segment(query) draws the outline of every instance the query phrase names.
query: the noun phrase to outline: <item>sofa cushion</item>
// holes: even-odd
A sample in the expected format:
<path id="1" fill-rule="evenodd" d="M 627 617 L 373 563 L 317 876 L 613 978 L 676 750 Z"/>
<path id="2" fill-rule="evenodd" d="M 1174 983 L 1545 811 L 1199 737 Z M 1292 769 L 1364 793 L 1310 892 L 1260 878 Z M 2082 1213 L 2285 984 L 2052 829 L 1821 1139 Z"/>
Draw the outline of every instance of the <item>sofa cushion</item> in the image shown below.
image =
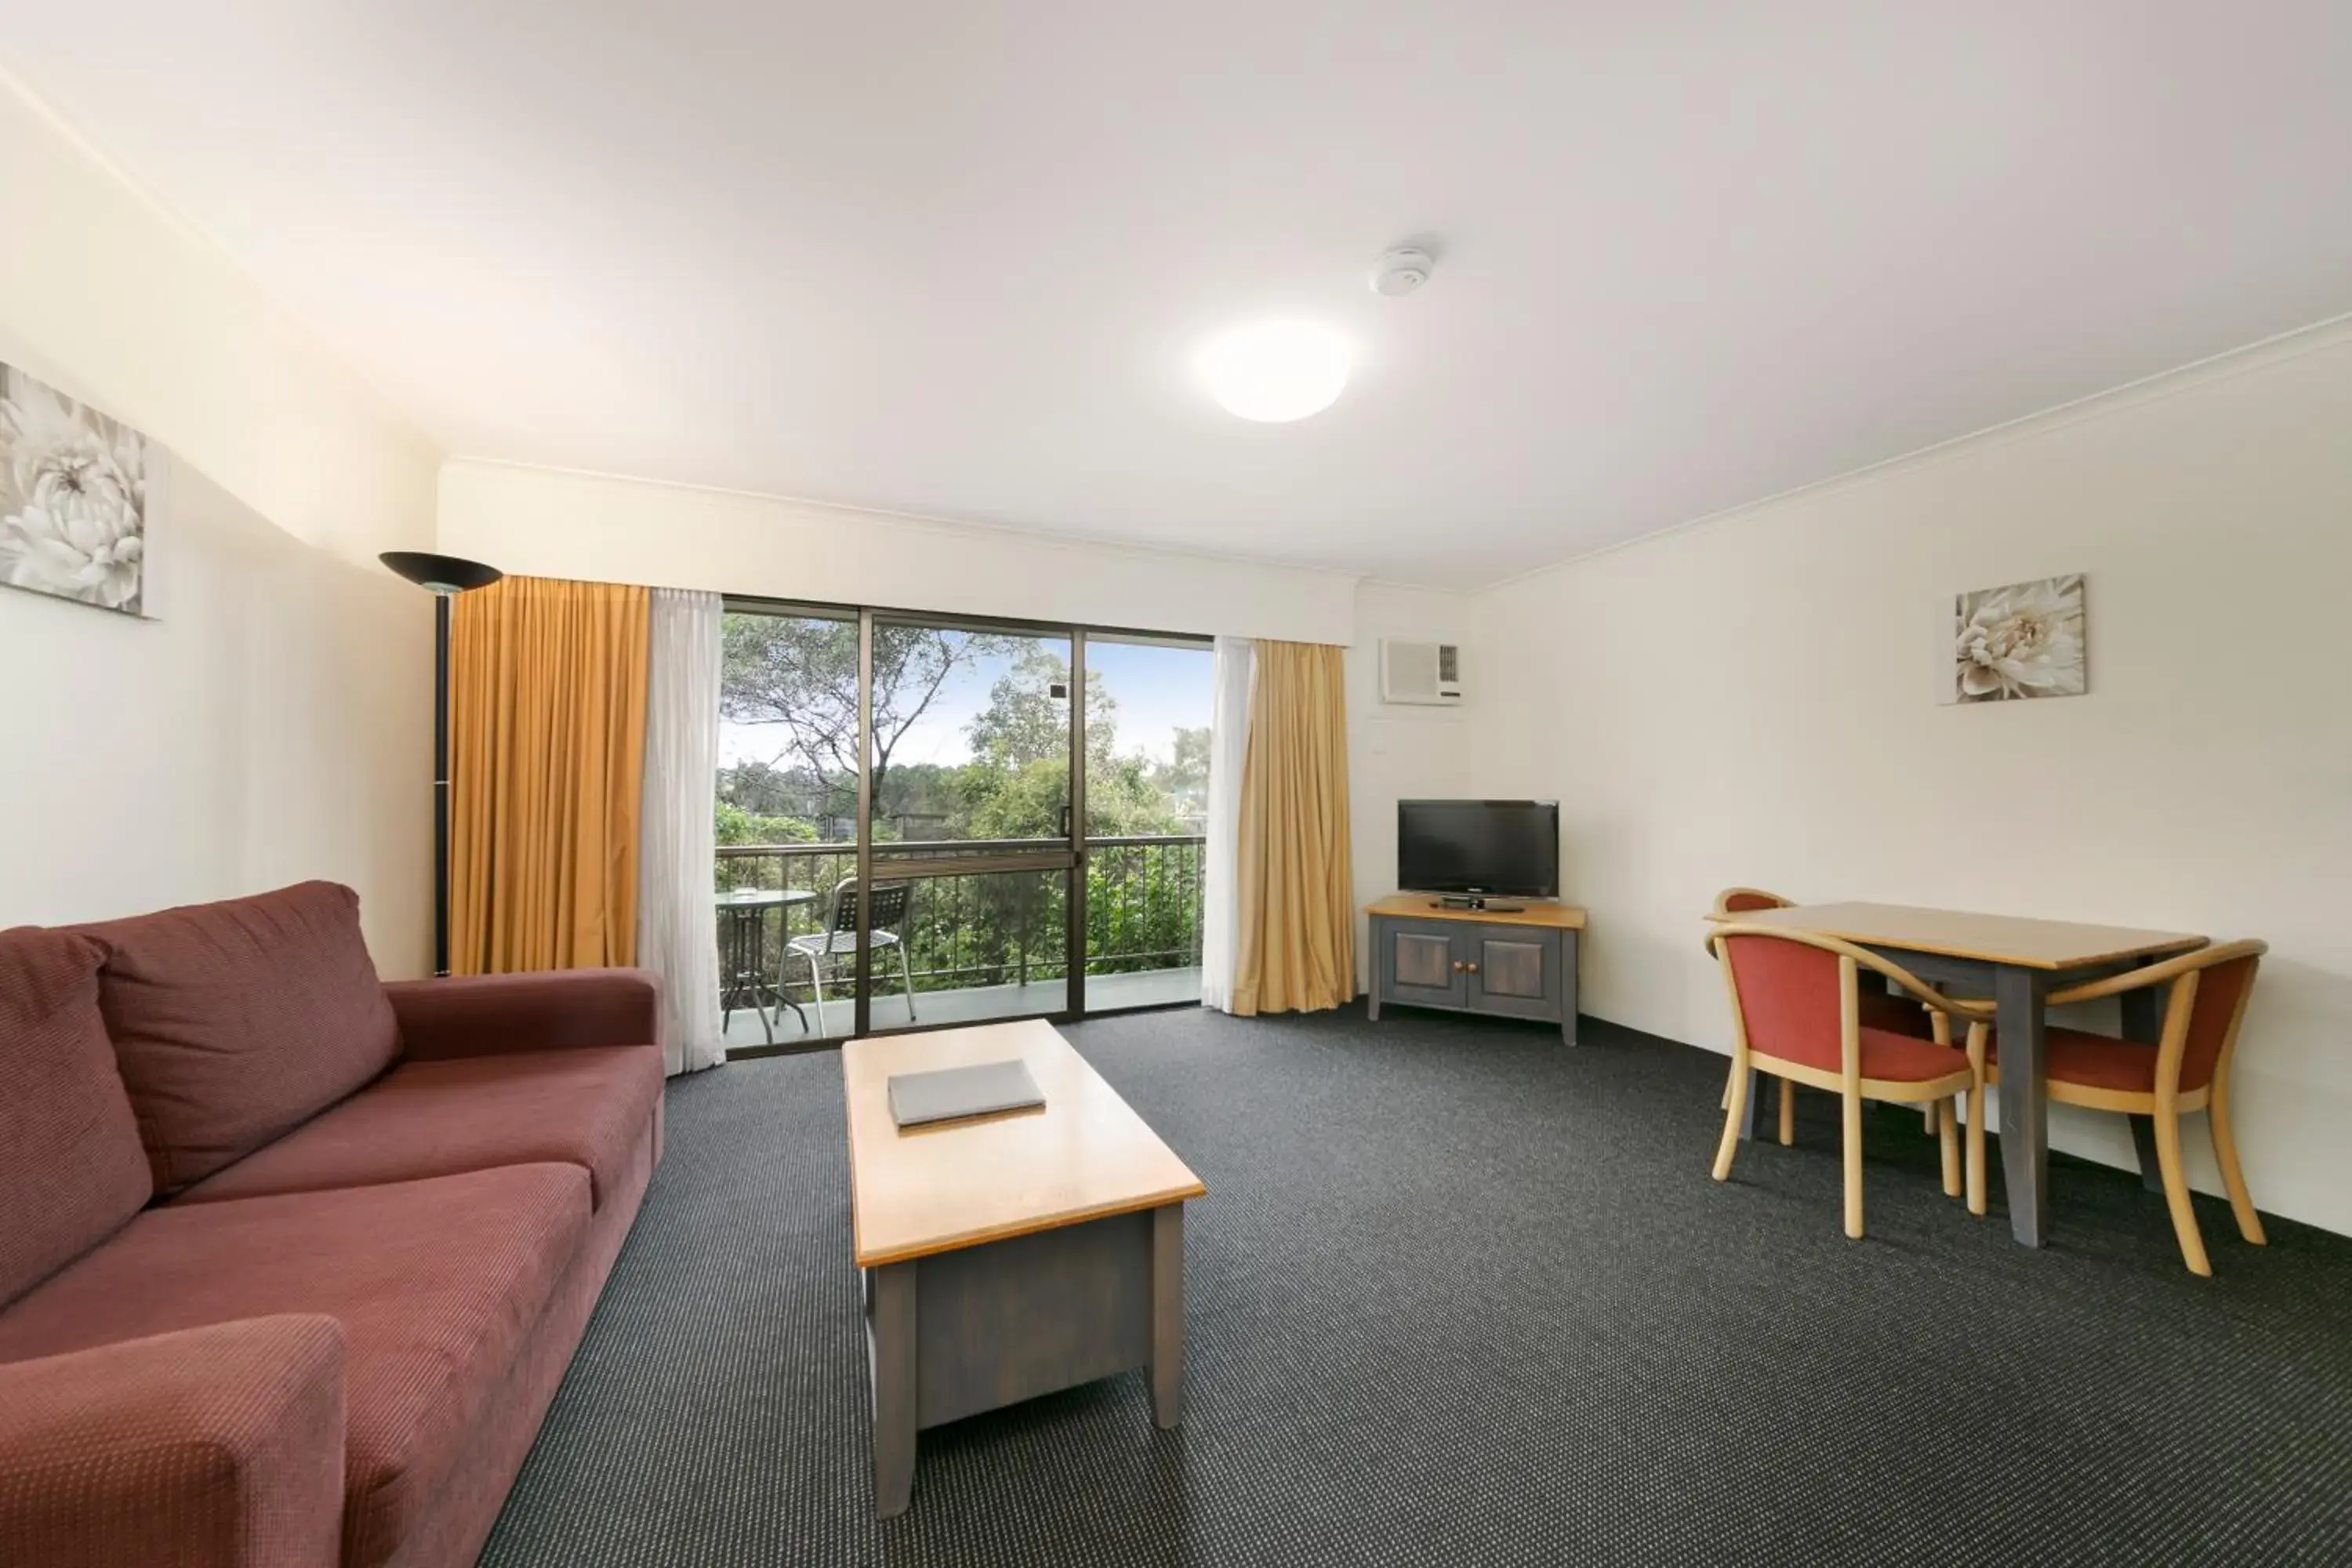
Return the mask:
<path id="1" fill-rule="evenodd" d="M 110 1242 L 55 1276 L 0 1317 L 0 1362 L 26 1360 L 152 1334 L 281 1313 L 317 1313 L 339 1320 L 346 1335 L 344 1565 L 367 1568 L 389 1560 L 434 1497 L 542 1315 L 589 1230 L 586 1173 L 570 1164 L 526 1165 L 391 1185 L 159 1208 L 143 1213 Z"/>
<path id="2" fill-rule="evenodd" d="M 399 1030 L 361 935 L 357 894 L 334 883 L 307 882 L 270 893 L 79 928 L 111 950 L 100 975 L 100 1003 L 159 1193 L 172 1193 L 270 1142 L 382 1074 L 398 1057 Z"/>
<path id="3" fill-rule="evenodd" d="M 11 1300 L 122 1226 L 153 1193 L 148 1166 L 99 1007 L 99 972 L 106 949 L 90 939 L 61 931 L 21 928 L 0 932 L 0 1306 Z"/>
<path id="4" fill-rule="evenodd" d="M 404 1063 L 355 1096 L 181 1194 L 179 1202 L 204 1202 L 400 1181 L 538 1162 L 571 1163 L 590 1173 L 594 1205 L 602 1208 L 662 1099 L 663 1060 L 658 1045 L 554 1050 Z"/>

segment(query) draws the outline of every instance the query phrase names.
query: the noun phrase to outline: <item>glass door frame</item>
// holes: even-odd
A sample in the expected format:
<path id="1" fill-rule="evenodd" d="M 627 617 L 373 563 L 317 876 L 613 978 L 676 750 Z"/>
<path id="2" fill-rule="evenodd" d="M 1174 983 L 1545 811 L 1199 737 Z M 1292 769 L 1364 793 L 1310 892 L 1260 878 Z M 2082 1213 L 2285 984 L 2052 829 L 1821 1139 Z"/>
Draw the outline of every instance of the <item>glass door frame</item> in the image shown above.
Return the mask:
<path id="1" fill-rule="evenodd" d="M 855 867 L 861 889 L 873 882 L 873 659 L 875 623 L 929 626 L 943 629 L 1066 637 L 1070 650 L 1068 832 L 1051 841 L 1060 847 L 901 863 L 915 876 L 966 873 L 1059 871 L 1066 876 L 1066 995 L 1063 1008 L 988 1020 L 911 1024 L 881 1031 L 886 1036 L 1031 1019 L 1069 1023 L 1086 1018 L 1088 837 L 1086 825 L 1087 642 L 1090 634 L 1109 640 L 1208 649 L 1214 641 L 1209 635 L 988 616 L 974 616 L 749 595 L 725 595 L 722 608 L 727 614 L 803 615 L 857 623 L 858 754 Z M 869 901 L 861 897 L 856 905 L 852 1030 L 847 1039 L 873 1037 L 870 1005 L 873 970 Z M 838 1048 L 840 1038 L 730 1048 L 730 1059 Z M 1171 1010 L 1199 1004 L 1181 1001 L 1120 1009 L 1120 1013 Z"/>
<path id="2" fill-rule="evenodd" d="M 1081 628 L 982 616 L 957 616 L 927 612 L 898 612 L 864 607 L 859 610 L 859 751 L 857 873 L 860 889 L 874 887 L 875 861 L 871 816 L 874 805 L 873 657 L 876 623 L 1040 637 L 1066 637 L 1070 649 L 1070 705 L 1067 817 L 1067 830 L 1034 850 L 887 861 L 889 875 L 916 879 L 957 875 L 1056 873 L 1064 877 L 1066 995 L 1062 1010 L 1019 1016 L 1072 1019 L 1084 1015 L 1085 882 L 1084 792 L 1084 633 Z M 854 1038 L 876 1034 L 871 1019 L 872 952 L 869 901 L 861 896 L 856 904 Z M 884 1035 L 917 1032 L 928 1026 L 914 1023 L 880 1031 Z M 999 1020 L 975 1020 L 964 1025 L 934 1025 L 928 1027 L 965 1026 Z"/>

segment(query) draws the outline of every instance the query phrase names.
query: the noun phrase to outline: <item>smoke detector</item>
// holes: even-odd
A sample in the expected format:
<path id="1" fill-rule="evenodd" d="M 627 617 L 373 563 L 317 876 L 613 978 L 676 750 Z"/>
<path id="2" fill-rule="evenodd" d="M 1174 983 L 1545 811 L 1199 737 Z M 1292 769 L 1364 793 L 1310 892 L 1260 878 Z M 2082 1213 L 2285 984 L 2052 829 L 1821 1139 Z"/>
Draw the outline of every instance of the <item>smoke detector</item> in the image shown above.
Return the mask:
<path id="1" fill-rule="evenodd" d="M 1414 291 L 1426 281 L 1433 266 L 1433 258 L 1428 251 L 1416 247 L 1400 247 L 1386 252 L 1378 258 L 1368 279 L 1372 290 L 1385 297 L 1401 297 Z"/>

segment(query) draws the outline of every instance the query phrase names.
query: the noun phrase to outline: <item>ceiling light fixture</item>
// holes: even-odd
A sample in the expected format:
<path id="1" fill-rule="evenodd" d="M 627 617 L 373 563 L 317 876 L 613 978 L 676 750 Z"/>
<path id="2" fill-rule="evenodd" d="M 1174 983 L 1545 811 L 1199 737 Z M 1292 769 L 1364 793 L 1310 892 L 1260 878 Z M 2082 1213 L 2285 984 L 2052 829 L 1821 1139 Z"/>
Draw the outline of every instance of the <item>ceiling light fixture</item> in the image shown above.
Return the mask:
<path id="1" fill-rule="evenodd" d="M 1350 350 L 1339 335 L 1324 328 L 1295 321 L 1270 321 L 1231 330 L 1212 341 L 1202 352 L 1200 364 L 1217 403 L 1236 416 L 1260 422 L 1287 422 L 1307 417 L 1331 405 L 1345 387 L 1350 365 Z"/>

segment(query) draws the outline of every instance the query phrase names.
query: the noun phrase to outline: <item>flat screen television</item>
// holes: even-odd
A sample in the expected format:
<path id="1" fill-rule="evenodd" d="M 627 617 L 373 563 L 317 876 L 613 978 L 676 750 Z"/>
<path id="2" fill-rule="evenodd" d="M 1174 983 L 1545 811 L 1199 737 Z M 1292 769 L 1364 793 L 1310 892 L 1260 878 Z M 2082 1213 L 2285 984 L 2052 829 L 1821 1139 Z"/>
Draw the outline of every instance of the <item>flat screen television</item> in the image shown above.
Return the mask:
<path id="1" fill-rule="evenodd" d="M 1559 829 L 1557 802 L 1473 800 L 1402 800 L 1398 809 L 1399 885 L 1410 891 L 1541 898 L 1559 896 Z"/>

